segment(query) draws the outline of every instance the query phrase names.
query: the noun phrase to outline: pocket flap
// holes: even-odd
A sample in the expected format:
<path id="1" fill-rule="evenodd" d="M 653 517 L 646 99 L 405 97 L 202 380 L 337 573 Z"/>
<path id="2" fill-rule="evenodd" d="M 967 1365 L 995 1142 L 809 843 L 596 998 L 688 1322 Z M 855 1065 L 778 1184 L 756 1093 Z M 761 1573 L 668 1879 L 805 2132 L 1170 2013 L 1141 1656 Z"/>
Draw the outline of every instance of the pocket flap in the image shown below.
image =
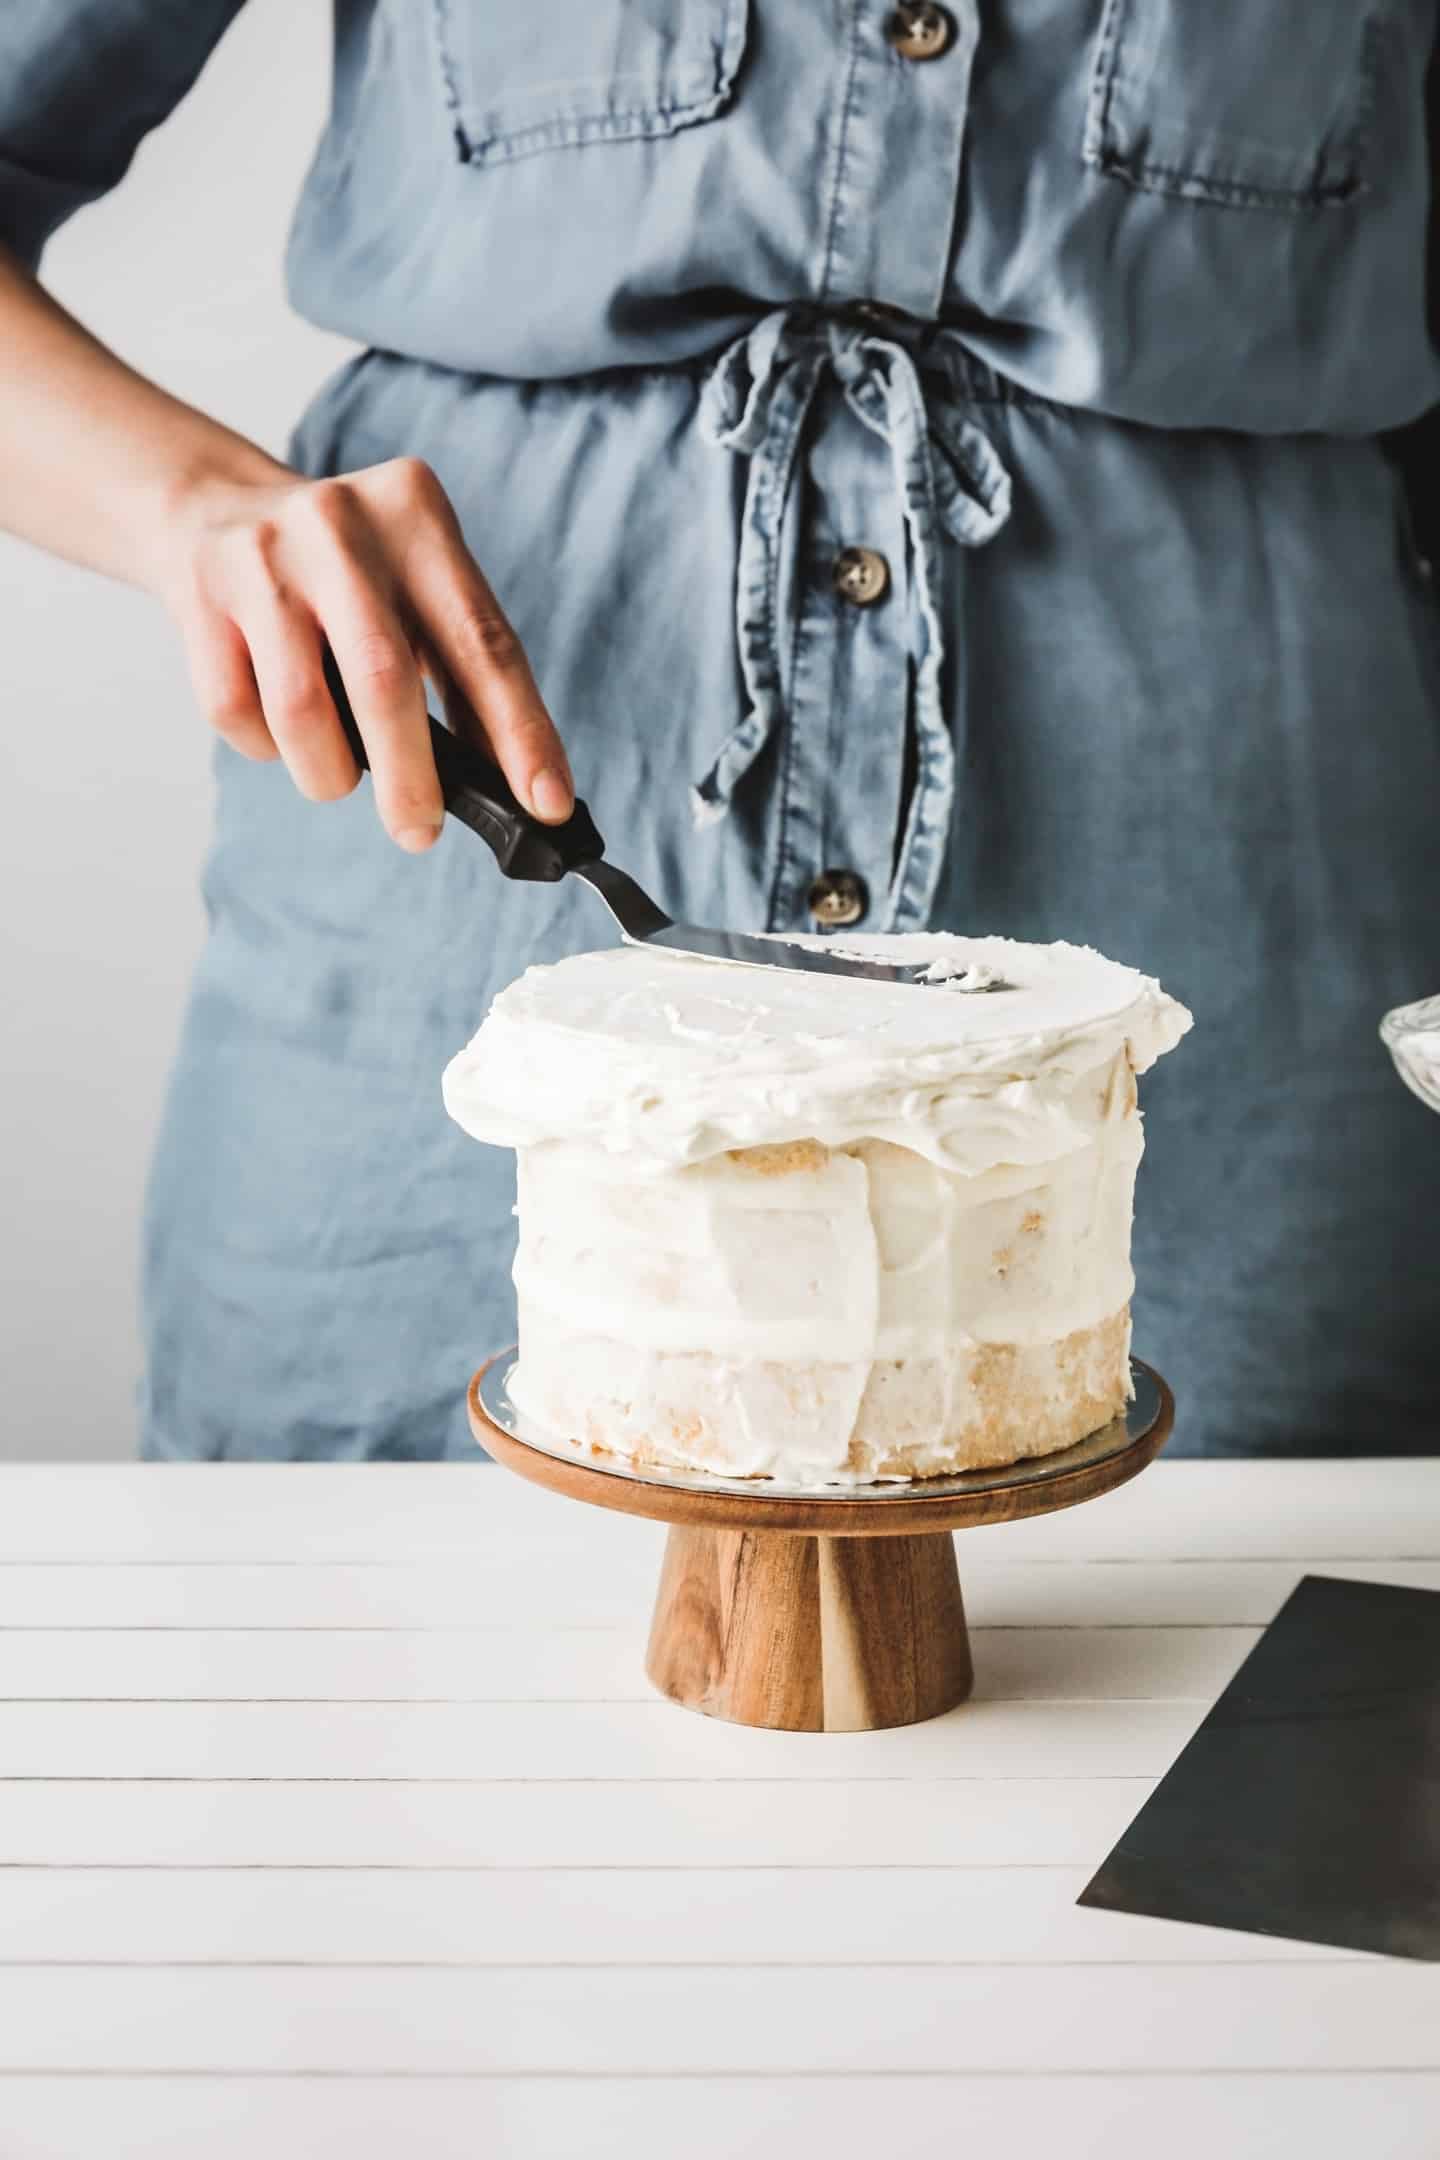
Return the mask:
<path id="1" fill-rule="evenodd" d="M 745 48 L 750 0 L 548 0 L 542 9 L 493 5 L 490 0 L 431 0 L 442 66 L 459 152 L 467 163 L 487 166 L 560 147 L 666 135 L 720 113 L 730 96 Z"/>
<path id="2" fill-rule="evenodd" d="M 1087 163 L 1136 187 L 1240 207 L 1303 208 L 1343 203 L 1363 191 L 1377 65 L 1378 13 L 1352 0 L 1236 0 L 1107 0 L 1092 83 L 1084 151 Z"/>

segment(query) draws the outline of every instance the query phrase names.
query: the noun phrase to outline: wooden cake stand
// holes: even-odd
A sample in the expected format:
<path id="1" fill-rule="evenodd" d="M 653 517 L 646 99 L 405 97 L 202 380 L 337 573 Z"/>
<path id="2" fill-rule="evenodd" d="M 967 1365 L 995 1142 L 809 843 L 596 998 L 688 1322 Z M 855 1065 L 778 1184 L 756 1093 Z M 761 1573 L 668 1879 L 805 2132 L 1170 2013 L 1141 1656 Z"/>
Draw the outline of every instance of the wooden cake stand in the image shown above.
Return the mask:
<path id="1" fill-rule="evenodd" d="M 592 1504 L 664 1522 L 670 1526 L 647 1652 L 647 1675 L 662 1694 L 691 1709 L 744 1724 L 804 1731 L 856 1731 L 906 1724 L 942 1714 L 969 1696 L 973 1675 L 952 1531 L 1047 1513 L 1099 1495 L 1129 1480 L 1154 1458 L 1171 1430 L 1175 1403 L 1164 1380 L 1137 1360 L 1132 1367 L 1136 1394 L 1128 1415 L 1068 1451 L 1024 1463 L 905 1485 L 800 1490 L 627 1464 L 533 1430 L 511 1403 L 505 1386 L 514 1351 L 491 1360 L 471 1380 L 468 1408 L 475 1439 L 500 1462 L 530 1480 Z"/>

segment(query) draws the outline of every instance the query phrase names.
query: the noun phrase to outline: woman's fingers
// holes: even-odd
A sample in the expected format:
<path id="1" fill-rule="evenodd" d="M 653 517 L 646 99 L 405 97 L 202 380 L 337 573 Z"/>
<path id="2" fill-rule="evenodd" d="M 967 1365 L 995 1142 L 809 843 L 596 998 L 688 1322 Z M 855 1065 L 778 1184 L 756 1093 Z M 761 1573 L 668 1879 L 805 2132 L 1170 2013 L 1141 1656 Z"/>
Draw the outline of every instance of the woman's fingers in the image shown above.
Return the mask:
<path id="1" fill-rule="evenodd" d="M 566 752 L 539 692 L 522 645 L 465 544 L 452 507 L 428 468 L 399 460 L 395 483 L 408 491 L 414 535 L 404 560 L 405 589 L 426 643 L 480 719 L 492 751 L 521 802 L 545 822 L 562 823 L 574 808 L 573 784 Z"/>
<path id="2" fill-rule="evenodd" d="M 321 632 L 311 609 L 276 578 L 266 575 L 250 578 L 236 615 L 247 644 L 266 722 L 297 788 L 312 801 L 334 800 L 351 793 L 359 780 L 359 769 L 347 743 L 324 679 Z"/>
<path id="3" fill-rule="evenodd" d="M 192 680 L 199 705 L 212 729 L 239 753 L 255 761 L 274 761 L 280 753 L 266 723 L 246 641 L 236 624 L 211 608 L 199 608 L 187 618 L 182 628 Z"/>
<path id="4" fill-rule="evenodd" d="M 431 747 L 421 664 L 459 695 L 451 714 L 473 714 L 520 801 L 546 822 L 563 822 L 575 802 L 569 764 L 517 636 L 465 544 L 458 519 L 435 475 L 417 459 L 400 459 L 344 477 L 286 483 L 258 491 L 229 489 L 211 501 L 179 580 L 175 609 L 185 623 L 197 688 L 213 727 L 248 756 L 282 756 L 297 787 L 314 801 L 335 799 L 353 790 L 359 771 L 323 676 L 325 643 L 333 653 L 370 763 L 378 812 L 389 834 L 408 850 L 426 849 L 442 829 L 443 803 Z"/>
<path id="5" fill-rule="evenodd" d="M 416 655 L 391 594 L 393 574 L 349 482 L 331 482 L 312 490 L 309 510 L 322 528 L 312 555 L 310 594 L 312 605 L 331 648 L 367 754 L 379 815 L 390 837 L 412 853 L 432 846 L 443 826 L 444 806 L 431 748 L 424 685 Z"/>
<path id="6" fill-rule="evenodd" d="M 398 618 L 373 592 L 355 591 L 341 607 L 326 607 L 325 628 L 368 758 L 378 813 L 390 837 L 409 852 L 422 852 L 436 841 L 443 827 L 444 807 L 431 749 L 424 687 L 419 666 Z"/>
<path id="7" fill-rule="evenodd" d="M 368 757 L 378 813 L 390 837 L 409 852 L 422 852 L 435 842 L 443 827 L 444 807 L 430 744 L 424 688 L 418 665 L 397 617 L 370 594 L 351 613 L 327 615 L 326 631 Z"/>

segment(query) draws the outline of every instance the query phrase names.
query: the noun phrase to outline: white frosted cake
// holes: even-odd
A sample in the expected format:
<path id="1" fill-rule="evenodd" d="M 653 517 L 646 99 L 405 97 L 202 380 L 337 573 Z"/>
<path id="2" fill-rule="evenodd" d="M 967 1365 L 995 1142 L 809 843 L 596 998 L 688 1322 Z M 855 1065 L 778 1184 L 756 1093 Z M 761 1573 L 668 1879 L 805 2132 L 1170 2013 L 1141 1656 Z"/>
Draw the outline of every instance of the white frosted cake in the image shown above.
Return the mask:
<path id="1" fill-rule="evenodd" d="M 518 1151 L 520 1358 L 510 1386 L 517 1406 L 547 1429 L 630 1460 L 808 1485 L 922 1478 L 1066 1448 L 1120 1414 L 1129 1396 L 1132 1189 L 1143 1144 L 1134 1078 L 1182 1037 L 1191 1016 L 1152 980 L 1082 947 L 930 935 L 847 940 L 854 953 L 929 967 L 939 980 L 920 987 L 748 968 L 623 947 L 531 969 L 504 992 L 443 1080 L 448 1111 L 473 1137 Z M 1009 988 L 975 988 L 997 973 Z"/>

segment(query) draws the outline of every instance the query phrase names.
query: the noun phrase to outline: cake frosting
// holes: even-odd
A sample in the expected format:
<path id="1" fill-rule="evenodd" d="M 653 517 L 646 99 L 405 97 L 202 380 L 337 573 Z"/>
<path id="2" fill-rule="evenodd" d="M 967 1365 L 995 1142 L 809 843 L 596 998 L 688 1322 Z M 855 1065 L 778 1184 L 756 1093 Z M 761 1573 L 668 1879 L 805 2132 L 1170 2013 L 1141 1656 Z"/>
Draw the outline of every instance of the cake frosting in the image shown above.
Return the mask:
<path id="1" fill-rule="evenodd" d="M 1121 1411 L 1128 1391 L 1131 1210 L 1142 1140 L 1134 1080 L 1183 1035 L 1191 1017 L 1152 980 L 1083 947 L 932 935 L 846 940 L 843 949 L 923 971 L 922 986 L 736 966 L 628 946 L 531 969 L 497 998 L 478 1033 L 445 1072 L 445 1104 L 469 1134 L 518 1151 L 520 1361 L 510 1386 L 521 1407 L 553 1430 L 631 1458 L 804 1484 L 918 1477 L 1067 1446 Z"/>

